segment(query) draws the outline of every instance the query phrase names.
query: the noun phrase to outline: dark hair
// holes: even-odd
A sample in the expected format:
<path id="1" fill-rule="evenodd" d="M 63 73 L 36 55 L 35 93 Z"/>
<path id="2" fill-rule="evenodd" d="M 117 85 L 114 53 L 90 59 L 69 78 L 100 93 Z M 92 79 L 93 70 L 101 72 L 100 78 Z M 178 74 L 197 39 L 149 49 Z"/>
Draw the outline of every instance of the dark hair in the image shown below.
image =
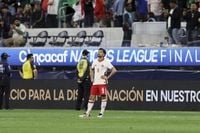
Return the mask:
<path id="1" fill-rule="evenodd" d="M 106 50 L 102 48 L 99 48 L 99 50 L 102 50 L 104 54 L 105 56 L 106 54 Z"/>
<path id="2" fill-rule="evenodd" d="M 177 4 L 177 0 L 170 0 L 170 4 L 171 3 Z"/>
<path id="3" fill-rule="evenodd" d="M 6 53 L 2 53 L 1 55 L 1 59 L 4 60 L 5 60 L 9 57 L 11 56 Z"/>
<path id="4" fill-rule="evenodd" d="M 27 57 L 27 59 L 29 59 L 34 55 L 32 54 L 28 54 Z"/>
<path id="5" fill-rule="evenodd" d="M 13 23 L 17 20 L 21 21 L 22 20 L 18 17 L 14 17 L 12 20 L 12 24 Z"/>
<path id="6" fill-rule="evenodd" d="M 86 48 L 85 50 L 83 50 L 82 54 L 83 56 L 87 56 L 89 54 L 89 50 L 88 52 Z"/>

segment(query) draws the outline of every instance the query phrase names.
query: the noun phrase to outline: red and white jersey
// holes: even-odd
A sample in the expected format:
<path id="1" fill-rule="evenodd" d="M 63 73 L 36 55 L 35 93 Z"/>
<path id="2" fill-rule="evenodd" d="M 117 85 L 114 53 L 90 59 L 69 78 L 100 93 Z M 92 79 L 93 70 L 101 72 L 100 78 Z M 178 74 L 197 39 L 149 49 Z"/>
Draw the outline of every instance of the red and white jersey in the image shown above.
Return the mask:
<path id="1" fill-rule="evenodd" d="M 94 62 L 92 64 L 92 68 L 94 71 L 94 78 L 93 85 L 98 85 L 107 84 L 107 83 L 103 78 L 102 80 L 101 76 L 106 76 L 108 70 L 113 68 L 113 66 L 108 59 L 104 58 L 104 60 L 102 61 L 98 61 L 98 59 L 94 60 Z"/>

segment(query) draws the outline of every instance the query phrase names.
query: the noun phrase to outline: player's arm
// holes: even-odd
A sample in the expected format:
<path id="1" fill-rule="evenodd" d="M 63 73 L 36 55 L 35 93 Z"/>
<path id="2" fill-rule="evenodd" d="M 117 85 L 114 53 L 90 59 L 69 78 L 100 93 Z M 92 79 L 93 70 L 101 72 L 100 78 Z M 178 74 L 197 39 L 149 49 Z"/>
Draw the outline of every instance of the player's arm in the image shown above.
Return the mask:
<path id="1" fill-rule="evenodd" d="M 34 79 L 36 79 L 38 75 L 38 72 L 36 66 L 34 65 L 33 73 L 34 75 Z"/>
<path id="2" fill-rule="evenodd" d="M 92 83 L 94 80 L 94 68 L 90 67 L 90 77 Z"/>
<path id="3" fill-rule="evenodd" d="M 19 74 L 21 78 L 23 78 L 23 74 L 22 70 L 19 70 Z"/>
<path id="4" fill-rule="evenodd" d="M 37 69 L 35 65 L 31 63 L 30 66 L 31 64 L 30 68 L 31 66 L 30 70 L 31 68 L 33 73 L 33 78 L 36 79 L 38 75 Z"/>
<path id="5" fill-rule="evenodd" d="M 95 65 L 95 61 L 94 61 L 91 66 L 90 69 L 90 79 L 92 83 L 94 80 L 94 75 Z"/>
<path id="6" fill-rule="evenodd" d="M 117 71 L 117 69 L 113 66 L 110 73 L 107 77 L 107 80 L 114 75 Z"/>
<path id="7" fill-rule="evenodd" d="M 111 71 L 108 76 L 103 75 L 101 78 L 106 80 L 106 81 L 112 77 L 117 71 L 117 69 L 108 61 L 106 65 L 109 70 Z"/>
<path id="8" fill-rule="evenodd" d="M 111 69 L 111 71 L 109 75 L 107 76 L 103 75 L 102 77 L 101 75 L 101 78 L 106 80 L 107 82 L 109 78 L 110 80 L 110 76 L 111 78 L 117 71 L 117 69 L 113 66 Z"/>

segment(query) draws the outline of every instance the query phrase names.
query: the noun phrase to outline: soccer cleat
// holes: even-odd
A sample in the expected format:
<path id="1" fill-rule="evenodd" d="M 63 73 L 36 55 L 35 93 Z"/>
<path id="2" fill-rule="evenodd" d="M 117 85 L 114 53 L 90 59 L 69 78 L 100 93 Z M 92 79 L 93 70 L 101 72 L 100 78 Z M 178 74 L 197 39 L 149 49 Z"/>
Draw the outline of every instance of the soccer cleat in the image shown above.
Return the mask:
<path id="1" fill-rule="evenodd" d="M 104 117 L 103 116 L 102 112 L 101 114 L 100 112 L 98 116 L 96 117 L 100 118 Z"/>
<path id="2" fill-rule="evenodd" d="M 78 116 L 81 118 L 85 118 L 90 117 L 90 114 L 88 114 L 84 113 L 84 114 Z"/>

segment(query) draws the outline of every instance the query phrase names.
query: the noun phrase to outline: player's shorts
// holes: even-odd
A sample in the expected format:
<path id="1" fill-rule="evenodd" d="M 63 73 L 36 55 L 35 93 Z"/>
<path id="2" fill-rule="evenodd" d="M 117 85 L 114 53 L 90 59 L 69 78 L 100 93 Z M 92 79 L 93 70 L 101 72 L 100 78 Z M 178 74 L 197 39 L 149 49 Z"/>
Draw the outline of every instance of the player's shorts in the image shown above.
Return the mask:
<path id="1" fill-rule="evenodd" d="M 101 85 L 92 85 L 91 88 L 90 95 L 106 95 L 107 93 L 107 84 L 103 84 Z"/>

